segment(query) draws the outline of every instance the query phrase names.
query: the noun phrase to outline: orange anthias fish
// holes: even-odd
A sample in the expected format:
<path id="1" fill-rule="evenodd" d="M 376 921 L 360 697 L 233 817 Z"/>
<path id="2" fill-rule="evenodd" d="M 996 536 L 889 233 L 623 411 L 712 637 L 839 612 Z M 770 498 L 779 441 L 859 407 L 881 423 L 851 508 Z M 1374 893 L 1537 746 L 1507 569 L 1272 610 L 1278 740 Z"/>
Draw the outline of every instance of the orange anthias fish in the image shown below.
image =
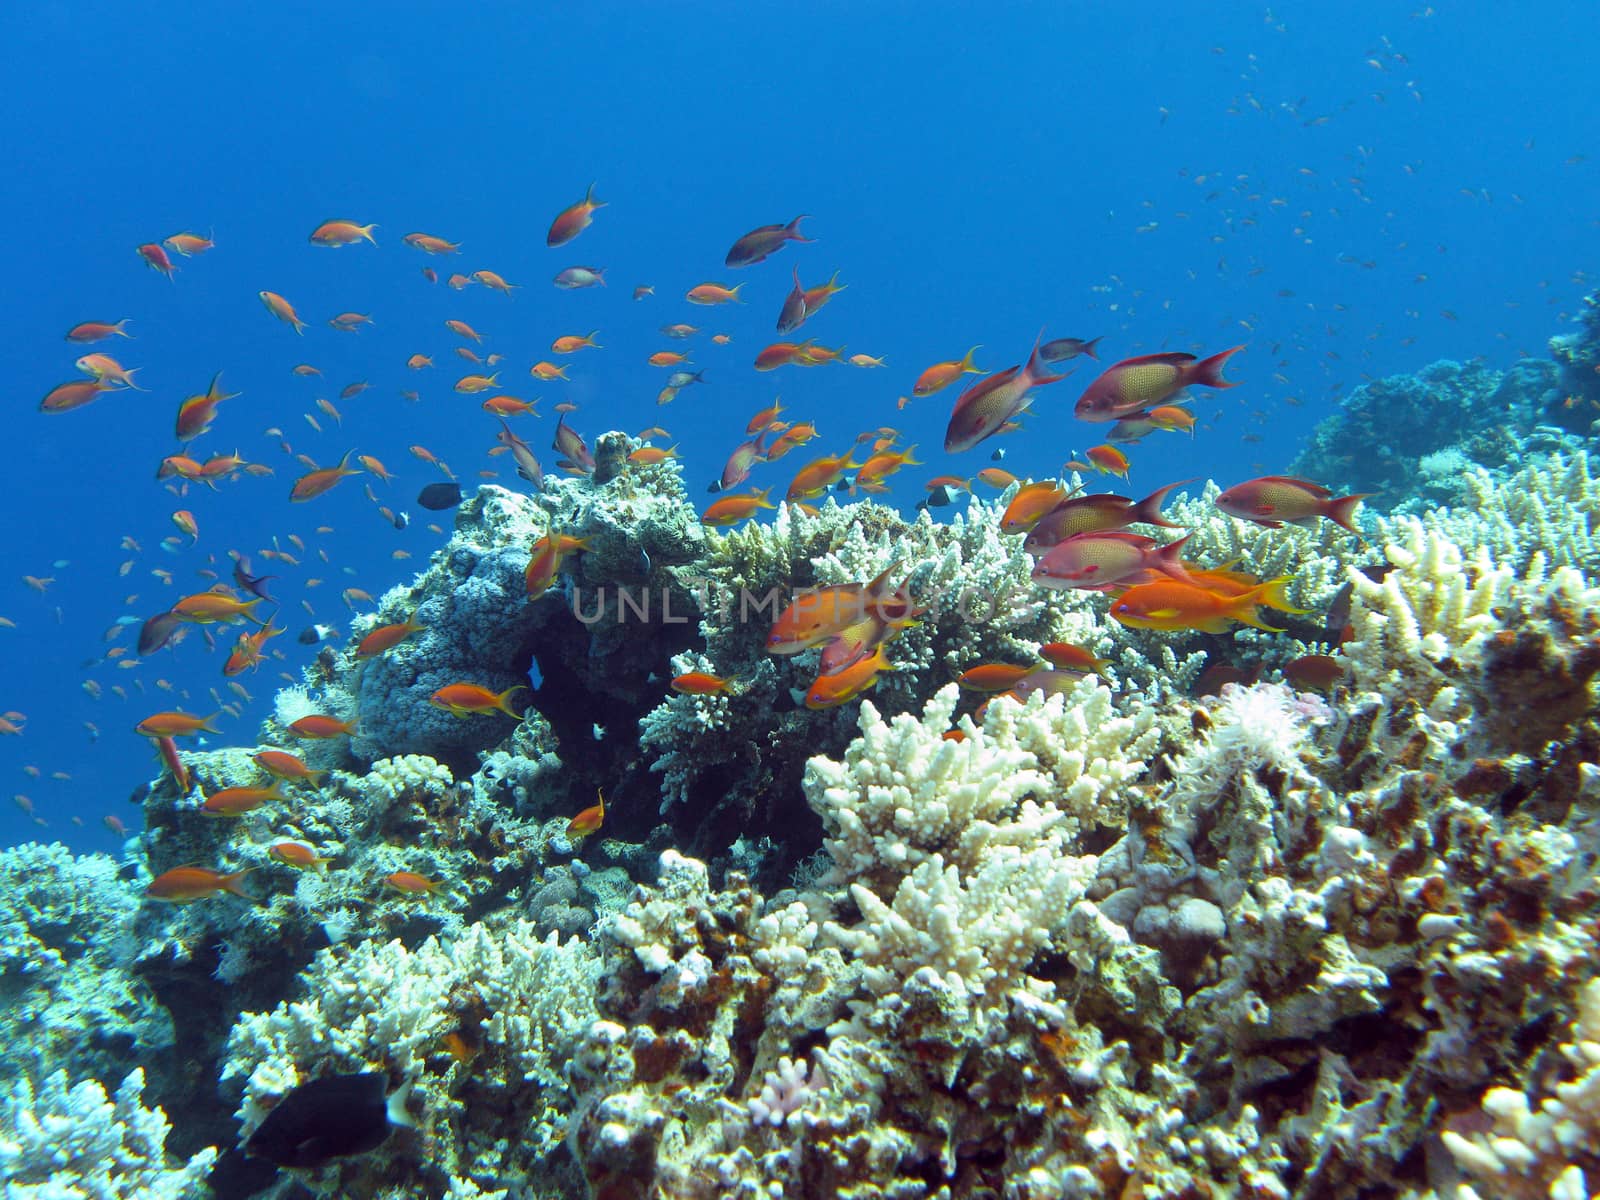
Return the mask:
<path id="1" fill-rule="evenodd" d="M 149 243 L 136 246 L 136 251 L 150 269 L 160 272 L 167 277 L 170 281 L 174 279 L 176 268 L 162 246 L 158 243 Z"/>
<path id="2" fill-rule="evenodd" d="M 688 361 L 688 356 L 680 353 L 667 351 L 659 351 L 649 355 L 648 364 L 655 367 L 662 367 L 682 364 Z"/>
<path id="3" fill-rule="evenodd" d="M 1160 405 L 1186 387 L 1196 385 L 1214 388 L 1231 388 L 1235 383 L 1222 378 L 1222 370 L 1231 356 L 1244 348 L 1241 344 L 1202 360 L 1191 354 L 1182 352 L 1162 353 L 1129 358 L 1112 365 L 1093 381 L 1076 403 L 1074 412 L 1079 419 L 1094 422 L 1110 422 L 1139 413 Z"/>
<path id="4" fill-rule="evenodd" d="M 241 635 L 234 649 L 224 664 L 223 674 L 230 677 L 239 674 L 247 668 L 254 670 L 258 669 L 263 657 L 263 648 L 265 641 L 285 631 L 269 623 L 256 632 Z"/>
<path id="5" fill-rule="evenodd" d="M 597 803 L 583 810 L 569 821 L 566 831 L 568 838 L 581 838 L 596 831 L 602 826 L 605 816 L 605 803 L 602 790 L 597 789 Z"/>
<path id="6" fill-rule="evenodd" d="M 453 388 L 456 392 L 464 394 L 473 394 L 498 387 L 498 372 L 488 376 L 477 374 L 469 374 L 458 379 Z"/>
<path id="7" fill-rule="evenodd" d="M 254 607 L 264 601 L 258 596 L 242 602 L 225 587 L 218 585 L 218 590 L 193 594 L 182 598 L 171 608 L 170 613 L 180 620 L 197 624 L 203 624 L 219 622 L 228 623 L 246 619 L 261 623 L 254 613 Z"/>
<path id="8" fill-rule="evenodd" d="M 238 397 L 241 393 L 223 393 L 220 389 L 221 371 L 213 377 L 206 393 L 188 397 L 181 403 L 175 425 L 175 432 L 178 440 L 187 442 L 206 433 L 215 419 L 219 405 L 223 402 Z"/>
<path id="9" fill-rule="evenodd" d="M 1057 669 L 1069 671 L 1103 673 L 1103 669 L 1112 660 L 1097 657 L 1085 648 L 1071 643 L 1051 642 L 1040 645 L 1039 655 Z"/>
<path id="10" fill-rule="evenodd" d="M 1027 364 L 1010 368 L 974 384 L 957 399 L 947 427 L 944 450 L 953 453 L 971 448 L 1011 423 L 1028 408 L 1031 389 L 1059 381 L 1066 376 L 1044 373 L 1037 339 Z"/>
<path id="11" fill-rule="evenodd" d="M 523 715 L 510 706 L 509 699 L 515 692 L 527 689 L 522 685 L 514 685 L 502 692 L 495 693 L 479 685 L 468 683 L 455 683 L 439 689 L 430 696 L 430 703 L 434 706 L 448 711 L 454 716 L 461 718 L 470 715 L 487 715 L 497 710 L 520 721 Z"/>
<path id="12" fill-rule="evenodd" d="M 941 362 L 929 367 L 919 376 L 912 390 L 913 397 L 925 397 L 934 394 L 953 383 L 964 373 L 984 374 L 984 370 L 974 367 L 973 356 L 981 346 L 975 345 L 960 359 Z"/>
<path id="13" fill-rule="evenodd" d="M 333 860 L 329 857 L 318 856 L 313 847 L 305 843 L 294 841 L 283 841 L 272 844 L 268 849 L 269 856 L 276 861 L 292 867 L 297 870 L 312 870 L 318 874 L 326 874 L 328 866 Z"/>
<path id="14" fill-rule="evenodd" d="M 376 224 L 360 225 L 353 222 L 339 220 L 330 220 L 319 225 L 309 236 L 308 241 L 315 245 L 330 247 L 341 247 L 365 240 L 376 246 L 371 230 L 376 229 Z"/>
<path id="15" fill-rule="evenodd" d="M 1126 479 L 1131 465 L 1126 455 L 1114 446 L 1107 444 L 1091 446 L 1085 453 L 1090 463 L 1102 472 Z"/>
<path id="16" fill-rule="evenodd" d="M 414 633 L 425 630 L 426 626 L 416 623 L 415 613 L 404 622 L 379 626 L 363 637 L 356 647 L 355 654 L 357 658 L 372 658 L 387 651 Z"/>
<path id="17" fill-rule="evenodd" d="M 313 770 L 299 757 L 285 751 L 270 749 L 257 752 L 252 758 L 261 768 L 277 778 L 294 781 L 301 781 L 316 786 L 328 772 L 323 770 Z"/>
<path id="18" fill-rule="evenodd" d="M 444 239 L 423 233 L 409 233 L 402 238 L 403 243 L 429 254 L 445 254 L 454 253 L 459 250 L 460 243 L 450 243 Z"/>
<path id="19" fill-rule="evenodd" d="M 897 472 L 907 465 L 923 465 L 921 461 L 910 457 L 917 446 L 913 445 L 902 451 L 885 450 L 872 456 L 860 466 L 851 486 L 868 491 L 887 491 L 886 486 L 881 482 L 884 478 Z"/>
<path id="20" fill-rule="evenodd" d="M 883 646 L 879 645 L 869 654 L 859 658 L 835 673 L 817 676 L 803 700 L 807 709 L 818 710 L 836 707 L 856 698 L 876 684 L 879 673 L 895 669 L 886 659 Z"/>
<path id="21" fill-rule="evenodd" d="M 244 815 L 269 802 L 281 802 L 287 798 L 274 785 L 267 787 L 230 787 L 209 795 L 203 803 L 201 811 L 203 815 L 218 817 L 235 817 Z"/>
<path id="22" fill-rule="evenodd" d="M 287 731 L 296 737 L 312 740 L 323 740 L 345 735 L 355 735 L 358 722 L 355 717 L 347 721 L 342 721 L 330 715 L 320 714 L 310 714 L 294 721 L 287 727 Z"/>
<path id="23" fill-rule="evenodd" d="M 1004 533 L 1025 533 L 1033 528 L 1045 514 L 1053 510 L 1068 498 L 1069 492 L 1056 481 L 1043 481 L 1023 485 L 1015 494 L 1002 515 L 999 524 L 1000 531 Z"/>
<path id="24" fill-rule="evenodd" d="M 1011 689 L 1038 669 L 1037 664 L 1021 665 L 1002 663 L 984 663 L 963 672 L 956 681 L 960 687 L 981 692 L 996 693 Z"/>
<path id="25" fill-rule="evenodd" d="M 272 291 L 263 290 L 257 293 L 265 307 L 276 318 L 294 328 L 297 334 L 303 335 L 306 324 L 297 314 L 291 303 L 282 296 Z"/>
<path id="26" fill-rule="evenodd" d="M 176 737 L 195 736 L 202 732 L 217 734 L 221 732 L 212 725 L 218 714 L 204 717 L 178 712 L 159 712 L 146 717 L 135 726 L 135 732 L 148 737 Z"/>
<path id="27" fill-rule="evenodd" d="M 1216 507 L 1223 512 L 1268 528 L 1277 528 L 1286 523 L 1303 525 L 1310 524 L 1323 517 L 1352 532 L 1359 532 L 1353 522 L 1354 510 L 1369 494 L 1355 494 L 1336 498 L 1325 488 L 1313 482 L 1289 476 L 1265 476 L 1236 485 L 1222 492 L 1216 499 Z"/>
<path id="28" fill-rule="evenodd" d="M 606 203 L 594 200 L 593 193 L 595 184 L 591 183 L 583 199 L 563 210 L 554 220 L 547 234 L 547 246 L 557 247 L 568 243 L 591 225 L 594 212 Z"/>
<path id="29" fill-rule="evenodd" d="M 475 282 L 492 290 L 498 290 L 509 296 L 513 290 L 522 285 L 511 285 L 502 276 L 491 270 L 477 270 L 472 273 L 471 279 Z"/>
<path id="30" fill-rule="evenodd" d="M 743 284 L 736 285 L 731 289 L 718 284 L 706 282 L 687 290 L 686 298 L 689 302 L 700 305 L 711 306 L 736 302 L 741 302 L 738 294 Z"/>
<path id="31" fill-rule="evenodd" d="M 95 353 L 80 357 L 74 364 L 77 369 L 108 386 L 125 387 L 140 391 L 148 391 L 134 383 L 132 377 L 140 368 L 126 369 L 108 354 Z"/>
<path id="32" fill-rule="evenodd" d="M 97 379 L 77 380 L 55 386 L 41 401 L 39 407 L 41 412 L 65 412 L 88 404 L 105 391 L 112 390 L 108 385 Z"/>
<path id="33" fill-rule="evenodd" d="M 701 518 L 703 524 L 711 526 L 731 525 L 754 516 L 758 510 L 775 508 L 768 498 L 771 489 L 761 489 L 745 494 L 725 496 L 715 501 L 706 509 Z"/>
<path id="34" fill-rule="evenodd" d="M 551 348 L 553 352 L 565 354 L 572 353 L 584 348 L 601 348 L 594 340 L 599 331 L 595 330 L 585 336 L 571 335 L 566 335 L 556 338 L 552 344 Z"/>
<path id="35" fill-rule="evenodd" d="M 336 485 L 345 477 L 359 473 L 361 468 L 349 468 L 348 463 L 353 451 L 347 451 L 337 466 L 314 469 L 296 480 L 292 487 L 290 498 L 292 502 L 304 502 L 326 493 Z"/>
<path id="36" fill-rule="evenodd" d="M 803 213 L 787 224 L 763 225 L 740 237 L 729 250 L 725 258 L 725 265 L 734 268 L 746 266 L 761 262 L 789 241 L 808 243 L 816 239 L 804 237 L 800 232 L 800 222 L 808 218 Z"/>
<path id="37" fill-rule="evenodd" d="M 688 672 L 674 677 L 669 683 L 672 690 L 680 694 L 695 696 L 705 696 L 717 694 L 732 695 L 734 683 L 732 679 L 704 672 Z"/>
<path id="38" fill-rule="evenodd" d="M 909 603 L 900 591 L 891 590 L 888 580 L 891 572 L 887 570 L 869 582 L 834 585 L 799 592 L 773 623 L 766 641 L 768 653 L 784 656 L 794 655 L 839 635 L 871 618 L 886 620 L 892 624 L 904 624 L 909 618 Z"/>
<path id="39" fill-rule="evenodd" d="M 557 379 L 568 380 L 566 373 L 567 368 L 553 364 L 547 361 L 541 361 L 530 367 L 530 374 L 539 380 L 549 382 Z"/>
<path id="40" fill-rule="evenodd" d="M 821 495 L 842 478 L 845 471 L 859 466 L 850 457 L 851 451 L 838 456 L 824 456 L 808 464 L 799 471 L 792 481 L 786 493 L 786 499 L 792 501 Z"/>
<path id="41" fill-rule="evenodd" d="M 549 533 L 536 540 L 530 549 L 530 560 L 525 572 L 525 590 L 530 599 L 535 599 L 544 594 L 554 583 L 560 571 L 561 563 L 567 555 L 575 551 L 588 549 L 588 539 L 557 533 Z"/>
<path id="42" fill-rule="evenodd" d="M 125 326 L 131 318 L 125 318 L 116 322 L 85 321 L 73 326 L 65 336 L 66 340 L 80 344 L 90 344 L 115 336 L 132 339 L 133 335 L 126 331 Z"/>
<path id="43" fill-rule="evenodd" d="M 443 890 L 444 886 L 442 882 L 433 880 L 424 875 L 408 871 L 396 871 L 385 877 L 382 882 L 389 889 L 405 895 L 433 895 Z"/>
<path id="44" fill-rule="evenodd" d="M 1304 613 L 1287 602 L 1285 590 L 1290 578 L 1284 577 L 1260 584 L 1236 595 L 1225 595 L 1175 580 L 1166 580 L 1136 585 L 1124 592 L 1112 605 L 1110 615 L 1122 624 L 1137 628 L 1171 631 L 1196 630 L 1212 633 L 1226 632 L 1231 621 L 1273 631 L 1281 631 L 1263 622 L 1257 613 L 1261 606 L 1292 614 Z"/>
<path id="45" fill-rule="evenodd" d="M 169 870 L 155 877 L 145 890 L 146 897 L 157 901 L 180 904 L 193 902 L 224 891 L 248 900 L 254 900 L 239 884 L 255 868 L 248 868 L 228 875 L 202 867 L 186 866 Z"/>

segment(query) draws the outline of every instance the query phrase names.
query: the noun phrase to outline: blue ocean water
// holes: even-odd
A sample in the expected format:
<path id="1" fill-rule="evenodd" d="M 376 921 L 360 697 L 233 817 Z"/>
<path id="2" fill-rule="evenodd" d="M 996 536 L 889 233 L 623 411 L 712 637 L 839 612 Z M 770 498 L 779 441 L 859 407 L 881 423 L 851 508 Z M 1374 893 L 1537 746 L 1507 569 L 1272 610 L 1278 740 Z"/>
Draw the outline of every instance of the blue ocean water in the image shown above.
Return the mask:
<path id="1" fill-rule="evenodd" d="M 986 369 L 1022 362 L 1035 336 L 1101 336 L 1105 361 L 1164 348 L 1213 352 L 1242 342 L 1232 391 L 1197 396 L 1198 438 L 1162 435 L 1133 449 L 1132 494 L 1199 472 L 1225 482 L 1285 467 L 1309 429 L 1363 381 L 1446 357 L 1507 365 L 1542 348 L 1586 288 L 1572 277 L 1600 244 L 1592 121 L 1581 90 L 1600 15 L 1586 3 L 1544 3 L 1504 12 L 1454 5 L 1229 6 L 592 4 L 538 12 L 519 4 L 206 7 L 76 3 L 33 6 L 9 19 L 0 96 L 12 167 L 0 211 L 11 236 L 3 356 L 10 406 L 0 640 L 0 711 L 24 714 L 19 735 L 0 737 L 0 777 L 21 800 L 0 810 L 0 840 L 53 836 L 80 848 L 114 848 L 104 815 L 137 822 L 128 795 L 156 769 L 133 723 L 160 707 L 210 712 L 234 698 L 219 671 L 231 631 L 133 662 L 134 626 L 107 641 L 115 622 L 160 611 L 242 550 L 279 575 L 283 659 L 238 678 L 255 699 L 222 735 L 246 743 L 276 688 L 314 653 L 291 636 L 314 621 L 343 626 L 350 586 L 377 596 L 418 569 L 441 540 L 414 496 L 442 476 L 407 449 L 424 445 L 471 487 L 485 470 L 513 483 L 505 458 L 487 458 L 497 425 L 450 385 L 466 369 L 445 319 L 468 321 L 505 360 L 502 381 L 546 414 L 516 421 L 549 467 L 554 403 L 573 401 L 584 434 L 665 425 L 697 496 L 716 477 L 750 415 L 780 395 L 793 418 L 815 420 L 820 439 L 751 480 L 780 492 L 809 453 L 843 451 L 863 428 L 894 425 L 927 463 L 895 478 L 891 501 L 909 510 L 933 473 L 973 474 L 1002 446 L 1008 470 L 1042 476 L 1099 438 L 1069 412 L 1090 371 L 1039 392 L 1026 434 L 951 457 L 938 450 L 954 390 L 898 408 L 922 368 L 979 344 Z M 220 371 L 233 399 L 194 451 L 240 454 L 275 471 L 177 495 L 154 479 L 178 406 Z M 754 372 L 795 268 L 809 287 L 838 271 L 847 289 L 802 332 L 889 364 Z M 76 374 L 64 331 L 78 321 L 125 319 L 137 338 L 95 346 L 137 369 L 144 392 L 116 392 L 72 413 L 39 414 L 38 398 Z M 352 448 L 388 464 L 394 484 L 359 476 L 305 506 L 287 502 L 297 465 L 280 442 L 327 465 Z M 742 232 L 804 212 L 814 241 L 734 272 L 722 257 Z M 182 230 L 215 234 L 216 248 L 162 279 L 133 250 Z M 596 331 L 602 348 L 570 357 L 571 383 L 538 384 L 526 374 L 558 335 Z M 658 407 L 664 372 L 644 362 L 660 349 L 688 350 L 708 381 Z M 593 181 L 604 206 L 578 240 L 552 251 L 544 230 Z M 377 223 L 377 247 L 315 248 L 306 235 L 331 217 Z M 518 287 L 512 296 L 426 283 L 421 270 L 494 270 Z M 682 293 L 702 282 L 744 283 L 742 305 L 698 309 Z M 311 326 L 301 338 L 262 310 L 260 289 L 287 295 Z M 558 292 L 551 277 L 576 264 L 605 268 L 607 288 Z M 461 242 L 459 256 L 429 259 L 400 243 L 413 230 Z M 177 508 L 195 514 L 199 541 L 163 551 Z M 325 324 L 343 310 L 372 314 L 372 327 L 350 335 Z M 364 484 L 413 522 L 397 532 L 363 495 Z M 657 331 L 682 320 L 704 329 L 686 344 Z M 261 562 L 277 546 L 301 565 Z"/>

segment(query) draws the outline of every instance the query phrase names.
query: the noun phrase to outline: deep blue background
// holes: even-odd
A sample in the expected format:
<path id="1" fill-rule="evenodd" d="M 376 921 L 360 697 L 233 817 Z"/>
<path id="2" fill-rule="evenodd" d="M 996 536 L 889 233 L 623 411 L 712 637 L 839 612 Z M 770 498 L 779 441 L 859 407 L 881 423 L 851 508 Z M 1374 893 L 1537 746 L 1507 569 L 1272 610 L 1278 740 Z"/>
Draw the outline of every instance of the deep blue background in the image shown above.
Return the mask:
<path id="1" fill-rule="evenodd" d="M 298 533 L 310 549 L 280 585 L 290 630 L 349 617 L 337 593 L 352 584 L 376 595 L 420 567 L 439 540 L 420 518 L 402 535 L 381 521 L 355 478 L 309 506 L 286 503 L 296 466 L 262 430 L 279 425 L 295 449 L 327 464 L 349 447 L 379 456 L 400 479 L 378 497 L 423 519 L 413 496 L 438 474 L 406 453 L 417 442 L 449 461 L 466 484 L 507 461 L 484 457 L 496 425 L 449 385 L 465 368 L 442 321 L 457 316 L 486 333 L 513 395 L 579 401 L 582 432 L 665 424 L 680 447 L 697 498 L 741 435 L 747 417 L 777 396 L 823 431 L 811 451 L 843 450 L 865 426 L 894 424 L 929 462 L 898 479 L 893 500 L 909 508 L 934 472 L 973 473 L 1000 443 L 1018 474 L 1046 474 L 1099 438 L 1067 415 L 1089 373 L 1041 392 L 1026 435 L 950 458 L 937 451 L 954 391 L 895 409 L 921 368 L 983 342 L 982 367 L 1017 363 L 1035 336 L 1103 336 L 1108 360 L 1164 347 L 1210 351 L 1247 341 L 1231 370 L 1241 387 L 1199 397 L 1199 441 L 1164 435 L 1133 450 L 1135 495 L 1198 468 L 1226 482 L 1284 466 L 1311 425 L 1363 380 L 1453 356 L 1506 365 L 1542 346 L 1577 302 L 1597 245 L 1595 138 L 1588 92 L 1600 10 L 1580 1 L 1518 7 L 1359 3 L 1335 6 L 920 4 L 511 4 L 39 4 L 9 16 L 0 54 L 0 119 L 6 132 L 4 330 L 6 518 L 0 616 L 0 710 L 27 714 L 25 734 L 0 740 L 0 782 L 31 799 L 50 836 L 111 849 L 101 816 L 137 817 L 126 796 L 155 766 L 131 724 L 186 691 L 189 708 L 210 712 L 222 662 L 197 637 L 130 670 L 104 660 L 106 628 L 205 585 L 194 571 Z M 153 480 L 179 401 L 219 371 L 239 397 L 195 450 L 237 450 L 278 472 L 177 498 Z M 803 333 L 886 358 L 891 368 L 752 371 L 796 266 L 813 287 L 838 268 L 848 288 Z M 105 344 L 150 388 L 49 417 L 36 404 L 83 353 L 60 338 L 78 320 L 128 318 L 138 340 Z M 721 266 L 728 244 L 751 227 L 802 213 L 817 241 L 740 272 Z M 218 247 L 166 280 L 144 269 L 132 248 L 184 229 L 215 232 Z M 556 335 L 597 329 L 604 349 L 571 358 L 572 384 L 535 385 L 525 373 Z M 688 347 L 710 381 L 659 409 L 649 352 Z M 547 224 L 593 180 L 608 208 L 567 248 L 545 248 Z M 283 670 L 295 672 L 310 653 L 283 637 L 287 660 L 243 679 L 259 703 L 225 732 L 246 743 Z M 422 266 L 467 272 L 484 266 L 523 286 L 513 297 L 425 284 Z M 330 217 L 378 223 L 378 247 L 312 248 L 306 234 Z M 373 388 L 340 406 L 345 424 L 316 434 L 300 415 L 360 378 Z M 693 308 L 682 293 L 699 282 L 746 283 L 741 307 Z M 259 289 L 286 294 L 312 326 L 300 339 L 260 308 Z M 606 290 L 557 292 L 549 279 L 574 263 L 607 268 Z M 429 259 L 399 243 L 413 229 L 462 242 L 459 257 Z M 162 552 L 178 507 L 200 520 L 198 548 Z M 42 835 L 16 806 L 0 808 L 0 843 Z M 328 330 L 325 319 L 346 308 L 373 314 L 375 326 L 356 336 Z M 805 451 L 753 477 L 782 491 Z M 549 464 L 550 416 L 519 423 Z M 707 331 L 692 343 L 667 342 L 656 328 L 679 320 Z M 420 351 L 439 365 L 416 375 L 403 362 Z M 25 587 L 22 574 L 55 578 L 44 596 Z M 322 380 L 293 377 L 298 361 L 322 367 Z"/>

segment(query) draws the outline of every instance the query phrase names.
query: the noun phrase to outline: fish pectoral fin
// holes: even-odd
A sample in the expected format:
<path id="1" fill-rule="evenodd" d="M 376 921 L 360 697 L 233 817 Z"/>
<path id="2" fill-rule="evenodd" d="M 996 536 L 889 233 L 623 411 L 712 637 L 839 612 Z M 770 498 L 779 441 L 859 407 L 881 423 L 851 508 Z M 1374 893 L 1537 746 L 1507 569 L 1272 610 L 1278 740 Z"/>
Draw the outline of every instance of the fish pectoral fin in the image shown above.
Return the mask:
<path id="1" fill-rule="evenodd" d="M 1145 614 L 1146 618 L 1156 620 L 1165 620 L 1177 618 L 1181 615 L 1180 609 L 1168 607 L 1149 611 Z"/>

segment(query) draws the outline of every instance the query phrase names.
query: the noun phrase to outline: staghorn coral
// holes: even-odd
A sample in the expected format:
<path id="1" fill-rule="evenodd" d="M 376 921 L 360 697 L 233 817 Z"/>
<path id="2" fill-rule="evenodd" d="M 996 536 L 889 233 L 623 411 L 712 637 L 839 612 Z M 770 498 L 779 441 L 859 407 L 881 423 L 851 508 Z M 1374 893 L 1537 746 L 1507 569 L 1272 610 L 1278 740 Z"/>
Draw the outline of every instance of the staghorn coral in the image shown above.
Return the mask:
<path id="1" fill-rule="evenodd" d="M 309 1180 L 318 1195 L 341 1194 L 379 1177 L 404 1180 L 387 1193 L 397 1199 L 433 1196 L 442 1173 L 469 1178 L 477 1184 L 511 1184 L 556 1166 L 546 1161 L 559 1152 L 572 1105 L 563 1064 L 595 1016 L 593 993 L 599 962 L 582 941 L 541 936 L 526 922 L 513 922 L 496 932 L 477 924 L 447 946 L 431 938 L 412 951 L 397 942 L 324 950 L 299 982 L 300 999 L 283 1002 L 270 1012 L 243 1014 L 229 1036 L 223 1081 L 242 1081 L 241 1139 L 247 1137 L 279 1096 L 303 1081 L 331 1072 L 385 1069 L 393 1080 L 415 1083 L 414 1102 L 427 1116 L 436 1150 L 425 1156 L 399 1137 L 374 1156 L 330 1165 Z"/>
<path id="2" fill-rule="evenodd" d="M 89 1079 L 69 1086 L 66 1070 L 56 1070 L 37 1086 L 25 1076 L 13 1081 L 10 1092 L 0 1097 L 0 1181 L 9 1200 L 201 1200 L 211 1194 L 204 1181 L 218 1154 L 214 1147 L 200 1151 L 179 1166 L 169 1163 L 165 1147 L 171 1126 L 162 1110 L 143 1107 L 144 1073 L 137 1067 L 124 1078 L 112 1098 L 99 1083 Z"/>

